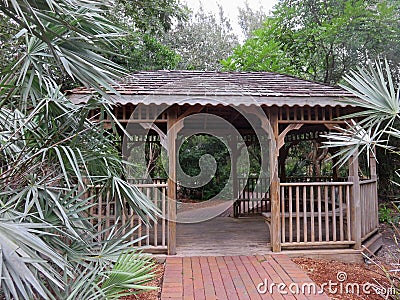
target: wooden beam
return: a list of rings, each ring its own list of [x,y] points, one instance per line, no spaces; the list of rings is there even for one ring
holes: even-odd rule
[[[179,121],[190,115],[195,114],[201,112],[204,108],[204,106],[200,105],[196,105],[189,107],[183,114],[179,115],[178,120]]]
[[[279,152],[278,143],[279,137],[278,114],[279,112],[277,108],[271,110],[270,122],[272,129],[271,143],[270,152],[270,165],[271,181],[270,186],[271,208],[271,243],[273,252],[281,252],[281,235],[280,200],[280,185],[278,173],[278,164]]]
[[[339,131],[338,126],[339,128],[338,124],[326,123],[324,124],[323,124],[328,130],[333,131]]]
[[[304,124],[290,124],[282,131],[283,132],[279,134],[278,139],[278,145],[277,150],[281,149],[284,145],[284,140],[287,133],[293,130],[297,130],[301,128]]]
[[[279,124],[307,124],[314,125],[321,124],[319,125],[334,124],[346,124],[346,122],[341,120],[281,120],[280,119]]]
[[[349,181],[353,183],[351,190],[350,203],[351,225],[351,232],[352,238],[355,242],[354,249],[361,249],[361,215],[360,185],[360,182],[358,172],[359,165],[358,156],[358,151],[353,155],[349,161]]]
[[[176,255],[176,216],[177,212],[176,203],[176,143],[177,133],[175,125],[177,121],[177,108],[173,106],[168,111],[167,133],[168,143],[169,172],[168,183],[168,249],[168,255]]]
[[[238,189],[237,162],[240,153],[240,149],[238,149],[237,144],[238,146],[237,137],[238,136],[232,136],[229,140],[229,146],[231,150],[232,155],[231,162],[231,168],[232,178],[233,180],[232,185],[233,199],[236,200],[239,195]]]

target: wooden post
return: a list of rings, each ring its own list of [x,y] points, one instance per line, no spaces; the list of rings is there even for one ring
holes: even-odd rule
[[[376,149],[374,148],[370,153],[369,161],[370,167],[370,173],[371,179],[376,180],[377,180],[377,176],[376,161]]]
[[[271,181],[270,186],[271,208],[271,243],[273,252],[281,252],[281,231],[280,208],[280,186],[278,172],[278,161],[279,155],[278,142],[279,136],[278,117],[278,113],[277,109],[271,109],[270,124],[271,122],[272,131],[270,153],[270,165]]]
[[[177,111],[176,107],[171,107],[168,111],[167,127],[168,145],[169,174],[168,181],[168,255],[176,255],[176,216],[177,212],[176,205],[176,145],[177,131],[174,127],[177,120]]]
[[[372,191],[373,195],[371,199],[372,204],[375,209],[374,214],[374,218],[370,218],[376,221],[375,222],[374,227],[378,228],[379,224],[378,205],[378,180],[377,176],[376,159],[376,148],[373,148],[372,152],[370,152],[369,160],[370,168],[370,174],[371,180],[374,180],[374,184],[372,186]]]
[[[351,190],[350,204],[351,224],[351,230],[352,238],[355,242],[354,249],[361,249],[361,211],[360,188],[360,184],[358,172],[359,165],[358,156],[358,152],[355,152],[349,162],[349,181],[353,182]]]
[[[238,188],[237,163],[238,155],[237,142],[237,138],[236,136],[232,136],[229,140],[229,146],[231,150],[232,156],[231,164],[232,176],[233,181],[232,183],[233,201],[237,200],[238,196]]]

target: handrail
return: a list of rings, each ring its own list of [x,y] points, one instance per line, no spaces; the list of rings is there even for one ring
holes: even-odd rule
[[[168,187],[168,185],[167,183],[163,183],[147,184],[135,184],[133,183],[131,184],[139,188],[146,187]],[[102,185],[87,185],[88,188],[101,188],[104,186]]]
[[[161,184],[161,183],[159,184],[132,184],[135,186],[139,188],[144,187],[168,187],[168,184],[167,183]]]
[[[355,184],[352,182],[295,182],[293,183],[280,183],[280,186],[295,186],[293,187],[300,186],[349,186]]]
[[[359,183],[361,185],[373,183],[375,183],[378,181],[375,179],[370,179],[366,180],[360,180]]]

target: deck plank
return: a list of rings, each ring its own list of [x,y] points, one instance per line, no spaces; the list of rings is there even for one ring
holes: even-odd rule
[[[191,224],[177,223],[177,255],[182,256],[216,256],[267,254],[271,252],[270,247],[269,228],[262,217],[242,218],[237,219],[229,217],[218,217],[204,222]]]

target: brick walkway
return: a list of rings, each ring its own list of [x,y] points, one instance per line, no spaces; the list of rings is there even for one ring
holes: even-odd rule
[[[330,299],[325,295],[314,295],[301,292],[302,284],[307,283],[312,283],[311,279],[286,256],[280,255],[248,256],[184,257],[168,257],[166,261],[161,298],[162,300],[171,299],[185,299],[189,300],[214,299],[226,299],[230,300],[243,299]],[[263,294],[258,293],[257,287],[261,282],[266,282],[268,287],[272,289],[272,293],[267,291]],[[283,294],[278,292],[277,284],[286,285],[284,290],[288,294]],[[294,291],[298,285],[300,292],[292,294],[290,290]],[[259,288],[265,288],[265,283]]]

